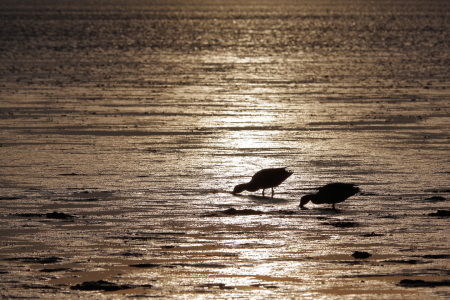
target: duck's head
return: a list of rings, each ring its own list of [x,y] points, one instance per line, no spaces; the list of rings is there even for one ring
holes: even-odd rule
[[[232,194],[235,194],[243,192],[245,189],[246,191],[246,188],[247,184],[240,184],[235,186],[233,191]]]
[[[300,205],[299,203],[300,208],[303,208],[305,204],[307,204],[309,201],[314,199],[314,195],[306,195],[302,197],[300,201]]]

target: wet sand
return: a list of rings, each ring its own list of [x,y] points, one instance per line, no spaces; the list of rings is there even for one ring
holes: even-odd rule
[[[62,299],[111,299],[146,298],[183,299],[450,299],[450,254],[448,238],[450,179],[449,59],[450,5],[445,1],[401,1],[391,2],[329,1],[233,2],[155,2],[151,5],[139,1],[93,4],[86,1],[58,4],[48,0],[39,5],[9,0],[0,5],[0,167],[0,294],[2,299],[19,298]],[[231,195],[234,185],[246,182],[260,169],[287,166],[295,173],[276,189],[274,199],[261,197],[261,191]],[[300,197],[330,182],[356,183],[363,191],[331,209],[329,205],[308,204],[306,211],[298,208]]]

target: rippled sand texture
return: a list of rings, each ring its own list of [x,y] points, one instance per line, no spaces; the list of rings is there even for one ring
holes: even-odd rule
[[[270,1],[241,2],[197,1],[46,1],[4,0],[0,6],[0,165],[0,294],[3,298],[80,299],[160,298],[185,299],[425,299],[450,298],[450,256],[447,212],[450,199],[450,93],[450,4],[446,1]],[[295,173],[276,189],[274,199],[260,197],[261,192],[230,195],[234,185],[248,181],[255,172],[263,168],[288,166]],[[362,191],[338,206],[335,212],[327,205],[307,204],[308,210],[299,210],[299,198],[319,186],[338,181],[358,184]]]

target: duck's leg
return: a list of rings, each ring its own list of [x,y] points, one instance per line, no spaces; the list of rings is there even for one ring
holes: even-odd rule
[[[272,193],[271,198],[273,198],[274,194],[274,188],[272,186]]]
[[[265,189],[262,189],[262,197],[264,197],[264,193]]]
[[[332,209],[335,210],[335,203],[332,204]]]

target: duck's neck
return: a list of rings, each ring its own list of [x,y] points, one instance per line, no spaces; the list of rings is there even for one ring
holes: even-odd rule
[[[254,192],[258,190],[260,188],[258,187],[252,183],[250,182],[248,183],[246,183],[245,186],[245,190],[246,190],[250,192]]]

